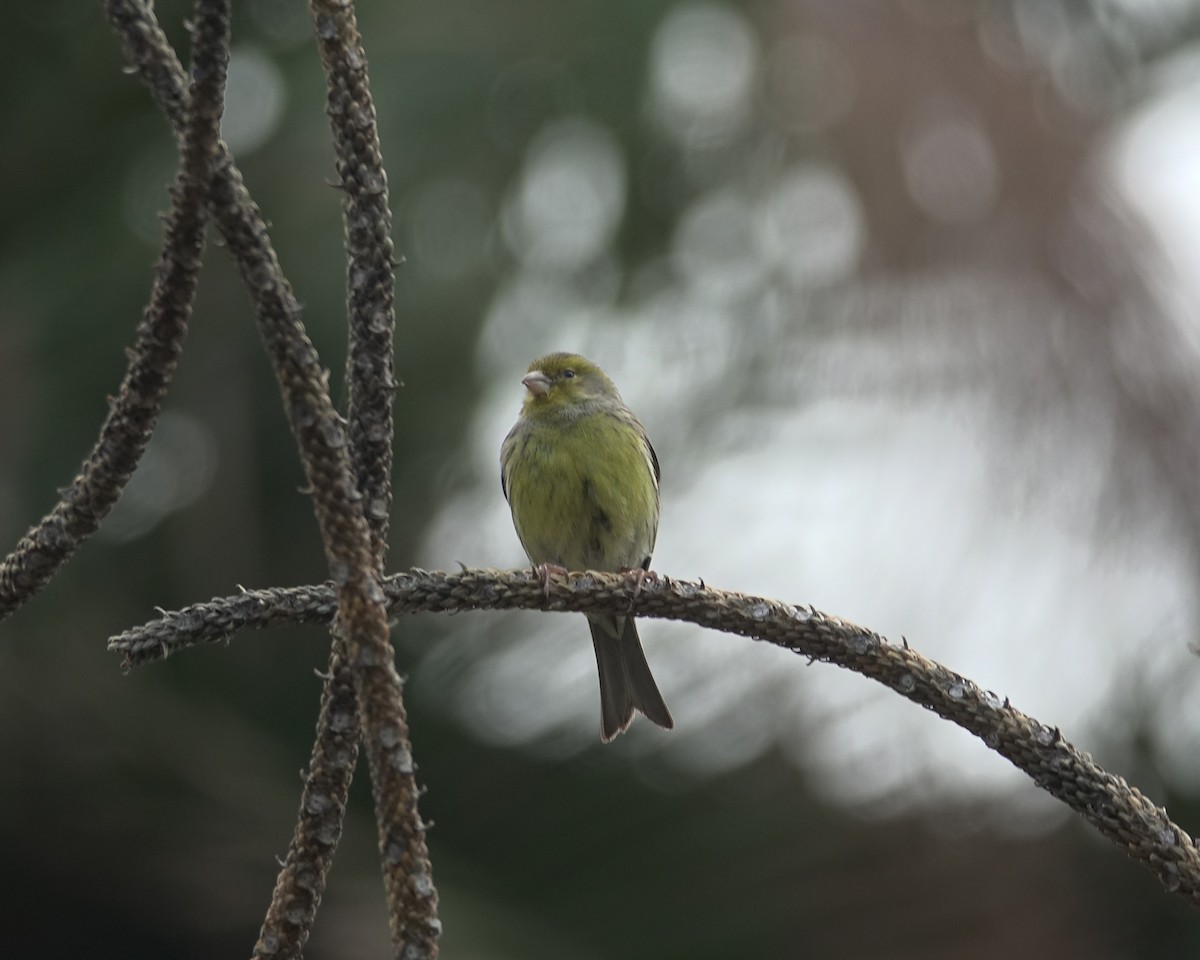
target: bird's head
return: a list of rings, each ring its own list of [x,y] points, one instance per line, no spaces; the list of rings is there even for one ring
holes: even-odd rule
[[[579,355],[559,351],[534,360],[521,382],[528,390],[522,410],[533,415],[553,413],[569,413],[587,408],[591,403],[615,398],[619,400],[619,394],[614,384],[596,364]]]

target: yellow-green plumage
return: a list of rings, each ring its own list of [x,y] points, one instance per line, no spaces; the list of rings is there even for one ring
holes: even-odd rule
[[[528,390],[519,418],[501,448],[502,487],[511,507],[515,529],[531,562],[577,570],[648,569],[655,541],[659,514],[658,461],[643,426],[624,404],[615,386],[595,364],[575,354],[555,353],[533,361],[523,382]],[[674,723],[650,672],[632,618],[593,614],[589,617],[600,678],[603,739],[607,741],[626,729],[636,708],[662,727],[671,728]]]

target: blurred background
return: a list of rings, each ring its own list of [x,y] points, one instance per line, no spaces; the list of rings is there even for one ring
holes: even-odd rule
[[[911,643],[1045,722],[1143,789],[1195,835],[1200,825],[1200,326],[1200,2],[1190,0],[668,3],[657,0],[362,2],[359,7],[391,185],[399,251],[397,449],[391,568],[523,565],[498,482],[498,446],[516,414],[528,360],[553,348],[582,351],[605,367],[649,429],[662,463],[664,504],[655,570],[816,606]],[[474,614],[400,619],[394,631],[422,778],[448,957],[1138,958],[1192,955],[1200,946],[1198,915],[971,736],[857,676],[697,627],[646,622],[641,635],[678,727],[669,735],[642,721],[611,746],[599,745],[595,665],[580,616]],[[157,433],[122,503],[46,592],[0,627],[0,956],[247,956],[292,830],[329,640],[319,629],[272,630],[123,677],[105,639],[168,608],[250,587],[321,581],[326,572],[301,473],[243,290],[222,250],[210,243],[192,330]],[[49,507],[92,443],[148,293],[175,156],[168,128],[123,63],[97,3],[17,0],[0,41],[0,543],[6,551]],[[303,3],[245,0],[237,4],[225,134],[264,213],[342,400],[344,260],[321,76]],[[364,768],[307,957],[385,956],[389,941]],[[157,13],[178,45],[187,4],[160,0]]]

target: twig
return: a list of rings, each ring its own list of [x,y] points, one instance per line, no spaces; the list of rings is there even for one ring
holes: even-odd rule
[[[392,500],[391,485],[393,423],[392,400],[396,385],[393,367],[395,265],[386,172],[383,165],[374,107],[368,86],[367,63],[351,3],[314,0],[310,5],[327,80],[327,112],[331,123],[340,185],[345,193],[343,209],[347,255],[349,432],[352,460],[372,534],[372,548],[383,573]]]
[[[332,859],[341,835],[349,789],[358,756],[359,720],[353,672],[344,655],[345,644],[336,639],[323,685],[317,735],[304,781],[298,818],[253,954],[255,958],[299,958],[310,934]]]
[[[365,75],[349,70],[335,55],[340,48],[326,41],[321,44],[330,92],[330,112],[346,201],[344,214],[348,255],[348,327],[350,332],[347,363],[349,394],[348,425],[351,459],[372,539],[372,554],[380,574],[384,569],[391,498],[394,297],[393,251],[386,183]],[[346,800],[358,754],[359,711],[344,639],[335,628],[328,671],[324,678],[317,727],[310,763],[306,772],[297,822],[254,953],[256,957],[296,957],[304,947],[315,918],[323,881],[340,835]],[[350,105],[334,101],[334,93],[344,88],[350,91]]]
[[[345,806],[358,752],[358,712],[343,647],[336,638],[323,691],[316,738],[302,794],[297,824],[255,950],[256,955],[283,958],[298,957],[307,941],[341,832]],[[261,327],[266,316],[275,337],[305,341],[299,306],[280,267],[260,212],[251,199],[225,143],[217,143],[217,167],[207,204],[253,299]],[[184,71],[146,0],[104,0],[105,8],[121,40],[128,59],[180,136],[189,101]],[[331,614],[337,601],[330,593]]]
[[[347,644],[347,661],[359,677],[359,698],[372,704],[364,724],[372,768],[412,779],[411,753],[396,734],[407,727],[395,672],[367,528],[348,455],[345,433],[329,399],[324,374],[301,323],[295,297],[281,271],[259,209],[254,205],[228,152],[222,147],[208,204],[253,299],[259,328],[281,385],[285,410],[301,451],[330,568],[336,582],[341,628]],[[121,32],[130,61],[174,123],[185,101],[179,65],[145,0],[105,0],[111,16],[123,18],[129,26]],[[409,832],[387,846],[386,853],[394,862],[397,848],[423,854],[424,836],[416,810],[416,786],[401,797]],[[336,836],[315,865],[317,876],[303,878],[312,889],[312,906],[319,900]],[[312,916],[290,931],[285,943],[275,942],[277,956],[297,956]],[[416,871],[410,888],[418,897],[426,886]],[[430,934],[437,929],[435,918],[429,925]]]
[[[394,261],[387,187],[367,73],[367,59],[357,27],[353,0],[311,0],[310,7],[327,81],[327,113],[331,123],[341,186],[345,192],[344,215],[347,254],[349,344],[348,359],[350,452],[370,531],[371,554],[378,574],[383,576],[391,496],[394,296]],[[437,957],[440,931],[437,896],[421,818],[417,808],[418,791],[406,715],[398,687],[386,687],[375,672],[358,672],[359,707],[369,763],[394,955],[409,960]],[[390,645],[387,666],[391,669]]]
[[[896,646],[872,631],[804,606],[720,590],[700,583],[668,579],[646,580],[637,595],[621,574],[579,573],[552,579],[547,595],[538,577],[528,571],[466,570],[459,573],[412,571],[387,577],[383,584],[391,614],[506,609],[625,613],[683,621],[772,643],[808,658],[837,664],[876,681],[971,732],[1033,779],[1034,783],[1068,805],[1124,851],[1152,871],[1165,888],[1200,906],[1200,857],[1192,838],[1144,795],[1063,739],[1058,730],[1032,719],[992,693],[906,646]],[[123,653],[127,667],[150,662],[197,643],[223,641],[238,631],[291,622],[323,622],[330,616],[332,589],[329,585],[255,591],[188,607],[112,638],[109,648]]]
[[[227,46],[217,50],[205,31],[222,29],[216,18],[227,26],[228,14],[214,6],[193,29],[196,46],[191,97],[197,105],[181,123],[181,155],[150,300],[138,327],[127,370],[94,446],[71,485],[61,492],[60,500],[38,524],[29,530],[0,565],[0,620],[36,595],[100,524],[119,497],[137,465],[148,442],[178,360],[191,314],[203,250],[206,215],[204,200],[213,178],[228,52]]]

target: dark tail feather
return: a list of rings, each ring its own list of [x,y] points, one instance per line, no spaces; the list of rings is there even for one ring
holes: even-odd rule
[[[589,619],[599,674],[601,705],[601,740],[607,743],[628,728],[635,710],[639,710],[654,723],[666,729],[673,729],[673,719],[651,673],[632,617],[625,617],[622,632],[618,638],[604,628],[607,624]],[[610,621],[615,631],[616,624]]]

